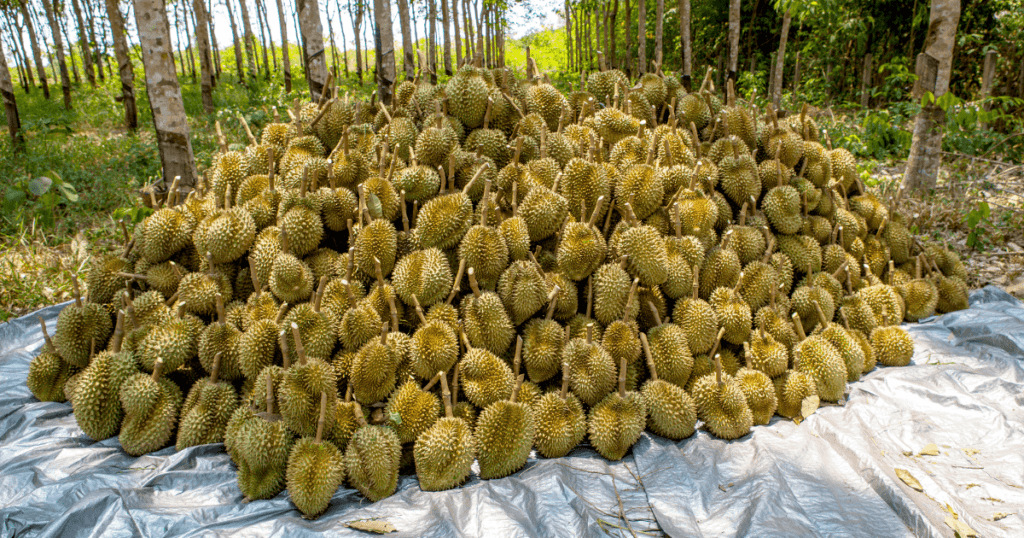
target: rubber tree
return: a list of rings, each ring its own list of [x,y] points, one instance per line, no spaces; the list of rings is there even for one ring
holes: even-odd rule
[[[317,0],[297,0],[298,14],[306,55],[306,75],[310,90],[312,102],[319,101],[327,80],[327,73],[319,8]]]
[[[12,146],[15,151],[20,151],[24,146],[24,139],[21,130],[20,120],[14,92],[14,88],[2,44],[0,44],[0,96],[3,100],[8,129],[12,140]]]
[[[408,0],[397,0],[399,15],[400,26],[402,35],[403,61],[403,68],[405,72],[407,80],[412,80],[415,76],[415,55],[413,47],[412,31],[410,23],[409,8]]]
[[[282,0],[276,0],[277,9],[279,17],[280,29],[282,44],[282,58],[286,93],[291,93],[292,79],[289,50],[287,24],[284,9],[282,4]]]
[[[770,85],[770,89],[772,102],[774,109],[779,109],[780,105],[785,55],[788,38],[793,12],[799,8],[799,4],[797,0],[777,0],[775,4],[776,11],[782,11],[783,15],[779,46],[775,59],[775,65],[772,72],[773,76]]]
[[[237,74],[239,82],[244,84],[245,77],[242,54],[242,44],[239,38],[235,18],[234,20],[233,9],[229,0],[224,0],[224,4],[228,14],[232,35],[233,47]]]
[[[728,26],[729,54],[727,72],[727,78],[735,80],[737,76],[739,48],[741,8],[741,0],[729,0],[729,19]]]
[[[147,90],[156,134],[163,176],[163,187],[167,189],[176,177],[180,177],[178,187],[188,192],[195,186],[197,174],[191,142],[189,128],[173,58],[169,25],[164,0],[134,0],[134,9],[145,73]]]
[[[72,0],[72,5],[77,25],[79,45],[81,50],[84,66],[83,66],[87,79],[92,87],[96,87],[96,76],[94,70],[94,57],[90,48],[90,40],[87,34],[87,30],[82,15],[82,11],[79,4],[79,0]],[[99,70],[102,72],[102,65]]]
[[[69,110],[72,108],[71,99],[71,84],[64,52],[63,40],[59,23],[53,8],[52,0],[42,0],[45,12],[51,31],[51,36],[54,44],[54,48],[60,72],[64,104],[65,109]]]
[[[33,22],[27,6],[29,0],[16,0],[20,9],[26,27],[28,31],[32,50],[44,96],[47,101],[50,97],[50,93],[41,51]]]
[[[256,53],[255,50],[255,38],[251,26],[247,4],[247,0],[239,0],[241,16],[242,32],[242,36],[247,59],[247,66],[251,77],[255,80],[258,74],[258,70],[255,64]]]
[[[945,112],[935,101],[948,92],[950,79],[952,55],[961,12],[961,0],[931,0],[929,28],[922,53],[918,55],[917,62],[918,81],[915,86],[915,95],[922,96],[922,107],[915,119],[912,142],[902,184],[902,190],[923,192],[935,187],[941,159],[942,140],[944,132]]]
[[[638,30],[637,34],[638,42],[638,71],[642,76],[646,71],[647,60],[646,49],[646,0],[639,0],[638,7]]]
[[[691,21],[691,5],[690,0],[679,0],[678,4],[679,22],[680,28],[679,32],[681,45],[682,84],[687,91],[691,91],[692,69],[692,60]]]
[[[205,0],[193,0],[193,7],[196,20],[196,43],[200,60],[200,67],[201,95],[204,111],[209,114],[215,111],[212,95],[214,81],[213,72],[213,64],[208,31],[208,19],[209,15],[206,11]]]
[[[134,71],[129,54],[129,50],[125,32],[125,22],[120,10],[119,0],[105,0],[105,6],[113,38],[115,54],[117,60],[121,87],[120,100],[125,108],[125,122],[127,129],[135,131],[138,127],[137,111],[134,90]]]
[[[390,0],[374,0],[374,11],[375,27],[374,31],[376,54],[376,75],[378,86],[378,95],[384,105],[391,105],[393,85],[396,78],[396,72],[394,44],[390,4]]]

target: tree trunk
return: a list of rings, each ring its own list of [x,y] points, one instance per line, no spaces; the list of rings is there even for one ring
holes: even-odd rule
[[[294,29],[295,34],[299,37],[299,42],[303,66],[307,65],[308,62],[305,37],[302,33],[300,27],[297,10],[292,10]]]
[[[20,119],[15,97],[14,90],[4,51],[0,46],[0,97],[3,101],[7,124],[11,139],[14,152],[20,152],[24,147],[24,139],[21,130]]]
[[[363,59],[364,69],[368,71],[370,70],[369,55],[369,42],[367,38],[371,25],[371,9],[368,3],[364,11],[365,23],[362,27],[363,47],[363,53],[364,57]]]
[[[191,71],[192,83],[195,84],[196,80],[195,54],[193,53],[194,49],[192,39],[192,34],[190,31],[189,24],[190,20],[188,6],[184,2],[181,7],[185,24],[185,32],[187,41],[189,62]],[[194,22],[192,26],[194,29]]]
[[[279,65],[277,57],[277,49],[273,45],[272,30],[269,21],[269,16],[265,1],[266,0],[258,0],[258,5],[263,18],[267,36],[267,41],[265,45],[270,48],[272,64],[275,72],[279,69]]]
[[[334,33],[334,26],[330,8],[325,10],[327,26],[329,35],[328,39],[330,44],[330,50],[331,66],[329,69],[330,72],[336,72],[338,57],[336,43]],[[329,7],[329,3],[325,7]]]
[[[632,27],[632,8],[629,0],[625,0],[625,50],[624,54],[625,58],[632,58],[632,35],[631,31]],[[630,64],[632,60],[627,60],[626,65],[619,65],[626,72],[627,76],[631,76]]]
[[[740,26],[741,4],[741,0],[729,0],[729,34],[728,32],[729,42],[728,79],[736,80],[737,72],[739,48]]]
[[[263,65],[265,77],[266,80],[270,80],[271,74],[268,53],[269,48],[267,39],[268,30],[264,25],[261,6],[261,0],[255,0],[256,15],[260,34],[260,40],[262,51]],[[275,54],[274,62],[275,66],[274,68],[276,71],[276,56]]]
[[[459,24],[459,19],[458,0],[450,0],[451,4],[451,15],[453,26],[453,43],[455,51],[455,65],[454,69],[457,71],[462,62],[462,47]]]
[[[71,83],[65,58],[60,26],[54,12],[51,0],[42,0],[44,8],[50,27],[58,64],[60,69],[60,74],[64,99],[64,107],[68,110],[72,109],[71,98]]]
[[[286,93],[291,93],[292,79],[289,50],[287,25],[283,7],[282,0],[276,0],[276,3],[279,16],[280,29],[282,44],[282,62],[284,73],[284,80]]]
[[[243,66],[242,51],[242,45],[239,39],[237,28],[231,5],[229,0],[224,0],[224,4],[227,10],[232,33],[233,45],[237,73],[239,82],[244,84],[245,74]]]
[[[428,0],[428,44],[427,55],[428,69],[430,72],[430,80],[432,84],[436,84],[437,80],[436,75],[437,68],[436,33],[436,4],[435,0]]]
[[[655,54],[655,60],[659,68],[661,67],[663,60],[663,25],[665,0],[657,0],[656,9],[656,15],[655,44],[656,49]]]
[[[498,67],[503,68],[505,67],[505,44],[504,9],[495,10],[495,20],[497,35]]]
[[[798,51],[795,57],[795,64],[793,78],[791,85],[791,89],[795,92],[798,88],[800,80],[801,70],[800,56],[800,52]]]
[[[28,0],[16,0],[22,13],[25,25],[29,33],[29,37],[38,75],[43,91],[45,99],[49,99],[50,95],[48,83],[42,58],[42,54],[38,42],[33,22],[27,8],[27,4]]]
[[[1018,79],[1018,97],[1024,98],[1024,51],[1022,51],[1021,58],[1021,62],[1019,70]],[[1018,44],[1018,50],[1021,50],[1022,47]]]
[[[773,106],[777,111],[780,107],[781,93],[786,48],[791,21],[791,8],[787,7],[783,15],[782,24],[782,28],[780,32],[780,42],[773,69],[773,74],[771,84],[771,97]]]
[[[376,67],[378,90],[378,96],[383,104],[390,105],[392,100],[393,85],[396,78],[396,70],[394,48],[394,39],[391,19],[390,4],[389,0],[374,0],[374,13],[376,25],[375,31]]]
[[[214,18],[211,14],[212,8],[212,4],[204,4],[204,9],[207,14],[209,35],[211,40],[215,67],[214,88],[222,73],[221,55],[216,36],[213,20]]]
[[[72,69],[73,80],[75,85],[79,85],[81,81],[78,68],[77,63],[73,49],[71,35],[68,30],[67,26],[68,26],[63,13],[64,4],[54,4],[55,8],[59,7],[62,11],[55,13],[59,25],[63,34],[63,39],[68,45],[68,52],[67,56],[70,60]]]
[[[861,80],[860,105],[863,109],[869,107],[870,93],[872,84],[871,83],[873,71],[873,54],[869,52],[864,56]]]
[[[28,88],[36,85],[32,71],[31,60],[28,58],[29,52],[25,46],[22,32],[18,31],[17,32],[13,32],[17,39],[23,58],[23,62],[27,77]],[[13,13],[9,13],[10,20],[7,22],[14,27],[17,20],[17,14]],[[15,22],[11,22],[12,19]]]
[[[446,75],[452,76],[452,65],[450,33],[449,32],[450,22],[448,4],[448,0],[441,0],[442,18],[442,24],[443,52],[442,52],[444,67]]]
[[[904,189],[910,191],[926,191],[935,187],[939,167],[941,163],[941,152],[945,114],[933,101],[923,106],[915,120],[912,143],[902,184]],[[953,50],[961,12],[960,0],[932,0],[929,26],[923,54],[918,56],[919,64],[924,62],[923,56],[929,56],[938,62],[935,74],[933,95],[937,98],[946,93],[949,86]],[[919,79],[917,84],[924,88],[930,87],[929,81]]]
[[[255,64],[255,40],[252,32],[247,4],[247,0],[237,0],[240,6],[242,29],[242,37],[244,41],[244,45],[247,58],[249,73],[253,81],[257,76],[258,70]]]
[[[339,23],[339,31],[342,43],[342,52],[344,67],[345,78],[347,79],[350,73],[347,51],[347,43],[344,30],[344,25]],[[336,0],[336,5],[339,16],[339,22],[341,19],[342,11],[341,9],[340,0]]]
[[[354,40],[356,50],[355,54],[356,58],[356,67],[357,77],[361,85],[362,77],[363,67],[361,50],[360,33],[359,31],[361,26],[363,5],[361,0],[355,0],[357,4],[355,12],[352,11],[352,0],[349,0],[349,13],[352,19],[353,23]]]
[[[305,42],[307,62],[305,71],[310,90],[312,102],[318,102],[324,90],[327,74],[325,63],[322,30],[317,0],[297,0],[302,33]]]
[[[691,91],[692,77],[692,54],[691,31],[691,5],[690,0],[679,0],[678,5],[680,28],[682,79],[682,85],[687,91]]]
[[[173,13],[175,21],[175,40],[177,44],[178,61],[178,65],[180,65],[182,78],[183,77],[187,76],[188,72],[184,57],[184,49],[182,44],[184,40],[182,37],[181,28],[181,18],[179,12],[180,4],[174,4],[173,8]],[[173,55],[173,48],[172,50],[172,57]]]
[[[132,131],[138,129],[138,122],[134,88],[134,71],[129,54],[129,50],[125,32],[125,22],[120,11],[119,0],[105,0],[106,12],[110,24],[118,66],[121,85],[120,99],[125,109],[125,123],[127,128]]]
[[[193,0],[193,7],[196,19],[195,23],[197,48],[200,59],[201,83],[201,94],[204,111],[209,114],[215,111],[212,95],[213,85],[213,70],[209,38],[207,31],[208,25],[207,21],[209,16],[206,12],[204,0]]]
[[[27,95],[30,91],[31,86],[35,83],[31,79],[31,69],[25,70],[29,65],[26,58],[22,55],[23,46],[19,46],[20,32],[16,31],[9,38],[11,43],[10,48],[12,49],[15,59],[15,65],[20,84]],[[11,14],[5,11],[4,16],[9,27],[14,28],[18,28],[11,22]]]
[[[86,77],[92,87],[96,87],[96,76],[94,70],[93,60],[94,60],[90,47],[89,40],[86,34],[86,29],[83,20],[79,0],[72,0],[72,4],[77,24],[79,44],[83,60]]]
[[[175,178],[180,177],[178,187],[187,191],[194,187],[197,175],[188,124],[170,48],[170,33],[164,0],[134,0],[135,19],[139,32],[140,45],[146,76],[147,90],[157,138],[161,161],[164,187],[168,188]]]
[[[101,33],[99,41],[96,37],[94,21],[98,18],[93,5],[89,2],[84,2],[85,12],[85,19],[88,23],[88,33],[90,40],[93,59],[93,63],[96,69],[100,83],[104,82],[105,78],[103,66],[103,58],[109,59],[107,53],[106,26],[110,23],[107,20],[105,25],[101,19],[100,30]],[[98,48],[98,43],[102,43],[102,55]]]
[[[464,24],[466,35],[466,54],[469,59],[474,58],[476,53],[475,28],[473,23],[472,12],[470,5],[469,0],[464,0],[463,4]]]

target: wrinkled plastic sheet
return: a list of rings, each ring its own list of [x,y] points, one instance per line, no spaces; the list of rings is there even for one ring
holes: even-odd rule
[[[116,438],[94,443],[78,429],[68,404],[36,402],[25,384],[29,362],[42,346],[37,314],[53,329],[61,304],[0,326],[0,536],[310,536],[324,532],[339,535],[366,536],[345,526],[346,522],[380,517],[397,527],[399,536],[783,536],[953,537],[953,529],[945,522],[954,515],[984,537],[1024,537],[1024,306],[1003,291],[990,287],[972,293],[970,309],[907,326],[917,345],[912,365],[904,368],[879,368],[849,386],[844,404],[824,407],[800,424],[776,418],[736,441],[720,441],[702,430],[679,443],[646,433],[621,462],[608,462],[586,446],[561,459],[532,458],[524,469],[504,479],[482,481],[474,476],[463,487],[443,492],[421,492],[414,476],[401,476],[397,494],[373,504],[348,487],[338,490],[327,512],[315,521],[304,520],[289,502],[286,492],[270,500],[244,503],[235,481],[235,468],[219,443],[176,452],[173,446],[136,459],[123,453]],[[921,483],[922,493],[898,479],[895,469],[906,470]],[[937,456],[919,455],[930,442],[940,448]]]

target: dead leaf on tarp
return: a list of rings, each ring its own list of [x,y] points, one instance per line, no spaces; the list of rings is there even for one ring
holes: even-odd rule
[[[972,529],[972,528],[962,521],[952,516],[947,516],[945,519],[945,523],[951,528],[962,538],[977,537],[977,532]]]
[[[998,521],[1011,515],[1010,513],[997,512],[995,513],[994,513],[992,517],[992,521]]]
[[[972,456],[980,452],[980,449],[966,448],[962,449],[965,454],[969,456]]]
[[[939,449],[937,445],[933,443],[929,443],[922,449],[919,455],[931,456],[935,456],[939,455]]]
[[[895,471],[897,477],[901,479],[905,484],[914,489],[920,492],[923,492],[923,488],[919,481],[908,471],[903,469],[896,468]]]
[[[817,395],[812,395],[803,399],[801,403],[801,411],[800,415],[804,418],[808,417],[818,409],[821,401]]]
[[[398,530],[389,522],[382,520],[357,520],[348,522],[345,525],[350,528],[358,530],[380,534],[385,534],[395,532]]]

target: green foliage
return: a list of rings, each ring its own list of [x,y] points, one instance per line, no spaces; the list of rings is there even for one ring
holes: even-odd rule
[[[982,248],[987,245],[986,233],[992,224],[990,220],[991,212],[988,202],[980,201],[975,209],[968,211],[964,217],[964,222],[969,230],[968,236],[966,241],[968,246],[976,250]]]
[[[54,226],[55,212],[60,205],[73,204],[79,202],[79,196],[74,186],[61,178],[59,174],[51,170],[44,175],[36,177],[24,177],[15,180],[5,188],[3,195],[4,222],[13,223],[21,220],[30,219],[46,227]]]

